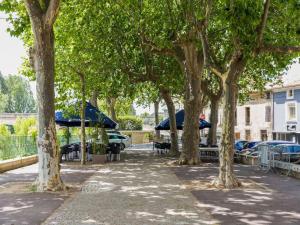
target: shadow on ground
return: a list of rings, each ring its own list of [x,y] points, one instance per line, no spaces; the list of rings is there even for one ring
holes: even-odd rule
[[[126,151],[123,162],[108,164],[104,167],[100,169],[87,181],[83,187],[82,192],[77,195],[70,201],[64,203],[44,224],[101,224],[124,225],[157,224],[157,225],[192,224],[217,224],[216,220],[212,219],[204,208],[197,206],[197,199],[181,185],[178,179],[165,163],[169,158],[158,156],[154,156],[150,152],[133,150],[135,151]]]
[[[40,193],[34,192],[32,185],[37,176],[37,164],[0,174],[0,224],[16,224],[26,224],[31,225],[40,224],[48,217],[75,191],[79,189],[81,184],[93,174],[96,170],[95,168],[87,166],[83,168],[74,164],[62,164],[62,179],[67,185],[72,187],[71,191],[58,193]]]
[[[250,224],[255,225],[276,224],[280,225],[291,224],[300,224],[300,180],[272,173],[267,173],[255,167],[240,165],[235,165],[235,171],[239,178],[246,181],[251,181],[257,184],[254,188],[230,190],[225,191],[217,190],[207,190],[195,188],[191,189],[192,193],[199,201],[198,205],[208,210],[214,218],[218,220],[222,224]],[[194,180],[206,182],[210,181],[216,176],[218,171],[217,164],[211,164],[207,163],[200,166],[186,167],[174,167],[173,170],[178,177],[183,181],[188,183]]]

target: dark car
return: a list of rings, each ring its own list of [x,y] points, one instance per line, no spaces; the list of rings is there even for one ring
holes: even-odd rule
[[[276,146],[271,150],[274,151],[284,153],[300,153],[300,145],[298,144],[281,144]]]
[[[289,161],[296,161],[300,159],[300,145],[298,144],[281,144],[276,146],[271,149],[272,151],[277,153],[279,154],[279,158],[280,160]]]
[[[234,148],[235,146],[235,150],[240,151],[244,149],[244,145],[249,142],[245,140],[236,140],[235,143]]]
[[[254,155],[252,156],[258,155],[258,151],[260,146],[268,145],[271,149],[272,148],[275,146],[285,144],[296,144],[293,142],[277,140],[272,140],[274,141],[265,141],[260,143],[256,145],[250,149],[248,149],[247,154]]]
[[[250,141],[245,144],[244,145],[243,149],[251,149],[255,147],[257,145],[261,143],[261,141]]]

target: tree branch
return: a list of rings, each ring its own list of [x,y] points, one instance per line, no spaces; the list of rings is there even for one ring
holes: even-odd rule
[[[30,17],[33,18],[33,17],[37,18],[41,18],[41,17],[43,13],[40,5],[38,1],[39,0],[24,0],[25,6]]]
[[[59,12],[60,0],[50,0],[45,16],[45,24],[50,27],[52,27],[57,17]]]
[[[148,46],[150,51],[153,53],[159,54],[160,55],[171,56],[176,57],[176,53],[173,49],[167,48],[160,48],[153,42],[148,39],[143,35],[142,36],[142,41],[143,45],[144,45]]]
[[[300,53],[300,46],[277,46],[269,45],[265,45],[261,47],[261,51],[265,52],[276,53],[286,54],[293,53]]]
[[[257,41],[256,45],[258,49],[263,45],[263,33],[266,26],[267,18],[268,18],[268,14],[270,6],[270,1],[272,0],[266,0],[264,5],[264,9],[263,13],[261,17],[261,20],[257,28]]]

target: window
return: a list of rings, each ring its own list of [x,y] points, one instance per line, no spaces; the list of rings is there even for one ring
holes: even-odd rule
[[[297,116],[296,103],[294,102],[288,102],[286,103],[287,109],[287,121],[293,121],[297,120]]]
[[[236,132],[235,134],[235,138],[236,140],[240,139],[240,132]]]
[[[249,130],[245,130],[245,139],[248,141],[252,140],[251,139],[251,131]]]
[[[261,135],[261,141],[267,141],[268,139],[268,137],[267,130],[262,130],[260,131]]]
[[[246,125],[250,125],[250,107],[246,107],[245,110],[245,121]]]
[[[286,98],[289,99],[293,99],[294,97],[294,90],[292,89],[288,90],[287,89],[287,93]]]
[[[117,135],[109,135],[109,139],[119,139]]]
[[[266,106],[265,109],[265,122],[271,122],[271,106]]]
[[[265,95],[266,100],[267,99],[271,99],[271,93],[270,92],[266,92]]]

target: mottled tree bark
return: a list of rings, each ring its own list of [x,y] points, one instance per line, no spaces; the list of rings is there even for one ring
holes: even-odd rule
[[[196,46],[192,43],[188,43],[184,45],[183,49],[185,61],[181,65],[185,73],[186,79],[185,86],[184,105],[185,115],[184,119],[183,142],[183,149],[179,160],[179,164],[187,164],[191,165],[198,164],[199,160],[198,154],[199,142],[200,135],[199,132],[199,115],[202,110],[201,105],[201,82],[203,71],[203,59],[202,55],[199,55]]]
[[[165,102],[167,106],[169,118],[170,128],[171,147],[169,154],[172,156],[177,156],[179,153],[178,138],[178,134],[176,124],[175,108],[174,103],[171,96],[169,91],[164,89],[160,89],[160,91],[161,95]]]
[[[219,169],[219,176],[212,182],[215,186],[223,188],[231,188],[236,187],[242,185],[235,176],[233,164],[234,164],[234,140],[235,114],[238,92],[238,86],[237,82],[245,67],[245,63],[242,53],[237,52],[233,58],[228,70],[223,76],[223,86],[224,90],[223,97],[223,109],[222,132],[221,144],[220,148],[219,159],[220,164]]]
[[[59,8],[59,0],[54,0],[48,1],[46,5],[46,10],[42,10],[39,1],[35,0],[25,0],[25,6],[30,18],[34,39],[34,47],[30,49],[30,60],[36,74],[36,81],[38,109],[38,139],[37,143],[38,147],[38,168],[39,172],[37,182],[37,191],[54,190],[60,190],[65,188],[60,176],[60,154],[56,134],[55,122],[54,87],[55,64],[54,53],[54,38],[53,25],[57,16]]]
[[[107,97],[107,105],[109,110],[109,114],[112,120],[117,121],[116,111],[115,110],[116,98],[112,97]]]
[[[81,165],[87,164],[86,163],[86,141],[85,122],[85,117],[86,99],[86,89],[85,78],[84,74],[80,73],[77,74],[80,76],[81,86],[81,111],[80,115],[81,119]]]
[[[154,101],[154,109],[155,121],[155,125],[156,127],[159,123],[159,101],[157,100],[158,101]],[[160,132],[159,130],[155,130],[156,141],[157,140],[161,139],[160,138]]]

